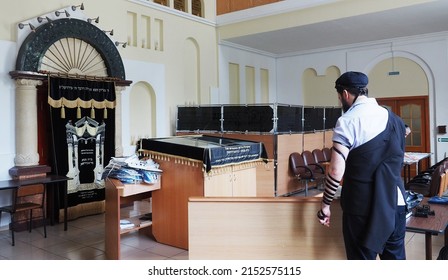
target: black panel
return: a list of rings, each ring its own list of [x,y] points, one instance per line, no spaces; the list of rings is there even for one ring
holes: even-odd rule
[[[141,138],[137,144],[137,152],[146,150],[169,154],[202,161],[208,173],[213,166],[220,166],[233,163],[237,163],[268,158],[263,143],[259,142],[245,140],[208,136],[182,136],[178,137],[158,138]]]
[[[277,106],[277,132],[281,133],[298,132],[303,132],[302,119],[302,113],[303,107],[299,106]]]
[[[298,105],[277,105],[272,107],[268,105],[223,105],[221,106],[193,107],[177,107],[177,131],[208,131],[231,132],[247,132],[270,133],[295,133],[315,131],[334,128],[338,118],[341,116],[341,108],[336,107],[305,107]],[[274,109],[276,110],[277,123],[274,131]],[[221,117],[221,108],[223,112]]]
[[[341,108],[325,108],[325,129],[333,129],[335,126],[338,119],[342,114],[342,112]]]
[[[310,107],[304,107],[304,131],[307,132],[317,130],[323,130],[324,128],[324,108]]]
[[[178,107],[177,131],[194,131],[198,130],[203,131],[221,131],[221,107]]]
[[[239,132],[243,132],[247,131],[254,132],[273,132],[274,128],[273,121],[273,108],[270,106],[224,106],[223,111],[223,131],[228,132],[236,131]]]

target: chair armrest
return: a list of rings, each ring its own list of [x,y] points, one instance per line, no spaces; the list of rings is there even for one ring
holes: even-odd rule
[[[301,179],[313,179],[314,177],[314,173],[311,168],[308,167],[310,166],[300,165],[302,166],[298,166],[296,167],[305,169],[306,172],[304,173],[309,173],[309,176],[305,177],[301,176],[303,174],[299,174],[295,175],[296,178]]]
[[[317,166],[319,170],[320,170],[322,174],[325,174],[325,170],[322,165],[321,165],[317,163],[313,163],[308,165]]]

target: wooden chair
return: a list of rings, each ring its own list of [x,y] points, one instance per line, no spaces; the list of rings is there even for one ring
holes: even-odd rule
[[[14,233],[17,224],[16,215],[23,212],[27,217],[27,225],[29,232],[31,232],[33,219],[33,210],[37,209],[41,209],[42,215],[42,220],[44,231],[44,237],[47,238],[46,229],[45,198],[45,188],[43,184],[37,184],[35,185],[21,186],[14,190],[13,191],[12,204],[7,206],[0,207],[0,219],[2,212],[6,212],[10,214],[11,218],[10,228],[11,232],[12,240],[12,246],[16,245],[15,244]]]
[[[331,160],[331,149],[327,147],[326,147],[322,149],[322,151],[324,155],[325,161],[330,162]]]
[[[323,186],[325,181],[326,173],[325,169],[321,164],[316,161],[312,153],[312,152],[306,150],[302,152],[302,156],[304,160],[306,166],[307,166],[312,170],[314,179],[316,180],[316,187],[319,187],[319,185]]]
[[[301,154],[297,152],[294,152],[290,154],[289,159],[289,168],[292,173],[296,179],[300,182],[306,186],[304,186],[305,196],[309,195],[308,194],[308,182],[313,181],[314,179],[314,175],[312,170],[307,166],[306,165],[303,158]]]
[[[430,179],[424,180],[420,179],[415,181],[414,179],[410,181],[405,185],[405,189],[408,190],[423,194],[426,197],[431,197],[439,194],[439,190],[441,185],[441,181],[446,177],[441,175],[445,174],[445,169],[443,165],[438,165],[436,169],[432,173]]]
[[[322,150],[320,149],[314,149],[312,152],[313,155],[316,162],[319,163],[327,162],[327,159],[326,161],[325,156]]]
[[[315,166],[307,164],[305,159],[302,154],[296,152],[292,152],[289,157],[289,167],[292,173],[296,178],[299,181],[305,184],[304,189],[306,197],[308,194],[309,186],[309,182],[315,182],[315,188],[318,188],[319,183],[325,179],[325,174],[320,171],[315,173]]]
[[[447,189],[448,183],[447,175],[448,171],[448,169],[447,168],[444,173],[441,176],[440,181],[440,185],[438,195],[439,197],[443,196],[443,195]]]

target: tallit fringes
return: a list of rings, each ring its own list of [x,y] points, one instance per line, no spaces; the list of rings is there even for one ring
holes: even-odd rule
[[[61,119],[65,119],[66,115],[65,117],[65,108],[63,104],[61,107]]]
[[[91,118],[94,119],[95,119],[95,110],[93,106],[91,108]]]
[[[78,105],[77,110],[77,118],[80,119],[81,119],[81,109]]]
[[[106,119],[107,119],[107,109],[105,106],[104,111],[104,113],[103,118]]]

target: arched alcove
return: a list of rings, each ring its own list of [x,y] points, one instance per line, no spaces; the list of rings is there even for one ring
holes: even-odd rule
[[[399,50],[391,52],[392,51],[382,53],[370,62],[365,71],[369,76],[369,96],[377,98],[380,104],[387,106],[403,119],[405,123],[411,127],[411,135],[406,138],[407,149],[418,152],[428,152],[432,150],[430,142],[433,137],[433,131],[430,126],[434,117],[434,110],[429,109],[433,107],[434,101],[434,79],[432,71],[429,66],[421,57],[409,52]],[[423,167],[428,166],[429,163],[424,163]]]
[[[201,104],[200,79],[200,55],[199,46],[196,40],[192,38],[187,38],[184,43],[183,54],[184,63],[183,74],[184,79],[183,84],[185,99],[188,103],[195,104]]]
[[[393,57],[387,58],[377,63],[368,73],[370,81],[369,86],[369,92],[372,96],[377,98],[382,97],[417,96],[428,95],[429,89],[428,79],[424,70],[418,63],[408,58],[397,56]]]
[[[338,106],[338,99],[335,94],[334,85],[335,80],[340,76],[341,72],[339,68],[335,66],[329,66],[326,70],[325,75],[317,75],[316,69],[309,68],[305,70],[302,74],[302,83],[303,101],[303,105],[310,106]]]
[[[132,86],[129,97],[129,105],[131,109],[130,112],[130,125],[131,145],[135,144],[134,142],[140,138],[145,137],[156,137],[156,101],[155,94],[154,90],[151,85],[145,82],[137,82]]]

